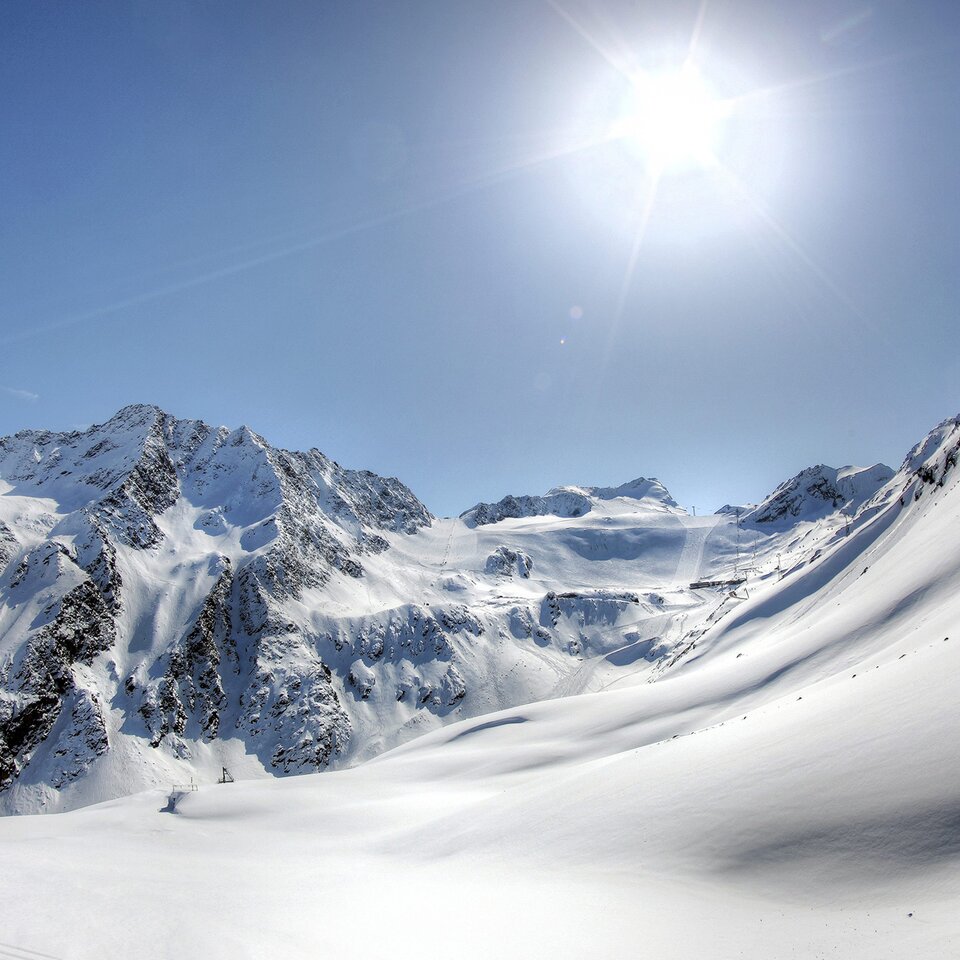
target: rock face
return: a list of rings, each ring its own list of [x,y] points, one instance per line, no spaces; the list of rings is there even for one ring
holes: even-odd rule
[[[336,579],[360,580],[366,559],[388,549],[383,533],[413,534],[432,523],[430,513],[402,483],[364,471],[347,471],[315,450],[301,454],[275,449],[246,427],[234,431],[176,419],[151,406],[132,406],[85,432],[25,431],[0,441],[0,474],[14,510],[0,525],[0,585],[8,612],[0,621],[0,791],[25,780],[58,788],[78,778],[111,747],[109,712],[120,712],[123,733],[143,734],[153,749],[189,759],[197,745],[234,737],[248,741],[265,765],[280,772],[322,768],[347,749],[352,721],[342,705],[344,694],[325,658],[321,638],[307,633],[290,615],[306,594]]]
[[[487,558],[484,571],[495,576],[511,577],[515,575],[528,579],[534,563],[529,555],[520,551],[515,551],[505,546],[500,546]]]
[[[551,515],[562,517],[579,517],[592,510],[592,503],[587,496],[577,491],[567,490],[555,490],[544,496],[516,496],[508,495],[496,503],[479,503],[460,516],[470,526],[481,526],[497,523],[505,519],[515,519]]]
[[[60,733],[49,752],[53,767],[49,778],[54,787],[80,776],[92,760],[107,750],[107,738],[101,703],[95,691],[86,688],[82,666],[91,664],[96,655],[110,648],[116,640],[115,625],[100,594],[91,580],[84,580],[42,611],[38,619],[43,623],[18,652],[20,656],[3,667],[4,696],[0,703],[0,790],[16,778],[57,728]],[[38,562],[46,567],[52,564],[63,573],[61,554],[55,550]]]
[[[817,520],[837,510],[851,516],[894,476],[894,471],[883,463],[866,468],[852,467],[835,468],[823,465],[811,466],[782,484],[757,506],[745,510],[741,515],[743,521],[760,524],[791,523],[801,520]]]
[[[944,486],[955,470],[960,459],[960,415],[943,421],[908,453],[896,475],[886,489],[874,497],[873,501],[879,506],[886,499],[898,494],[901,506],[921,499],[924,493]]]

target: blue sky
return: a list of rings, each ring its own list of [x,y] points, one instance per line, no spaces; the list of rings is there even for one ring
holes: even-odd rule
[[[278,446],[319,448],[342,463],[401,477],[438,514],[458,513],[477,501],[569,483],[612,484],[655,474],[682,503],[704,509],[758,498],[809,463],[893,462],[938,421],[960,410],[956,323],[960,289],[957,154],[960,143],[960,9],[942,2],[576,2],[572,0],[425,0],[10,2],[0,7],[0,434],[32,426],[60,429],[101,421],[128,402],[153,402],[178,415],[255,428]],[[618,118],[631,70],[670,71],[689,54],[693,35],[697,68],[717,96],[734,105],[717,140],[718,168],[676,170],[656,182],[630,145],[599,137]]]

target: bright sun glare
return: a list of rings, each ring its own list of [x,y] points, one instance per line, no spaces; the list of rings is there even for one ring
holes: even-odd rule
[[[658,74],[644,74],[634,78],[631,92],[622,115],[612,130],[613,138],[623,141],[630,149],[639,153],[644,162],[657,173],[693,166],[708,166],[713,162],[720,123],[724,114],[724,105],[712,92],[694,68],[688,65],[678,72]]]

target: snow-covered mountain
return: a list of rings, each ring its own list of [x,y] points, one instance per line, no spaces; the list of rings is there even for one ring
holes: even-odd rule
[[[863,960],[955,957],[959,943],[960,713],[954,708],[960,657],[960,422],[959,418],[942,422],[853,512],[813,510],[785,526],[723,515],[692,519],[679,511],[597,498],[581,517],[527,516],[471,527],[457,519],[383,535],[390,548],[367,556],[361,578],[332,571],[322,591],[303,595],[354,622],[380,622],[392,591],[418,591],[433,617],[454,597],[485,629],[447,632],[458,668],[476,684],[446,716],[426,707],[433,730],[361,765],[322,776],[217,785],[208,774],[197,791],[156,789],[57,817],[0,817],[0,902],[7,903],[2,947],[13,956],[121,957],[315,955],[318,941],[341,957],[419,957],[430,944],[449,945],[465,958],[627,957],[640,950],[662,960],[838,956]],[[92,782],[124,739],[141,744],[143,766],[169,755],[166,738],[152,751],[141,732],[108,727],[109,748],[77,783]],[[362,659],[376,679],[366,698],[348,696],[334,659],[330,679],[354,721],[384,688],[384,657]],[[113,646],[72,668],[95,679],[125,643],[143,654],[120,617]],[[471,697],[507,700],[526,691],[527,701],[467,719]],[[141,575],[127,546],[116,547],[123,592]],[[18,566],[30,517],[24,503],[5,577]],[[692,590],[687,577],[729,576],[737,569],[736,584]],[[224,719],[215,740],[180,739],[194,753],[222,748]],[[373,596],[364,602],[345,589],[367,579]],[[173,505],[155,521],[169,541]],[[555,696],[536,696],[550,672]],[[499,669],[485,687],[481,665]],[[53,553],[43,581],[55,583]],[[353,738],[374,729],[357,721]]]
[[[742,520],[759,524],[792,523],[799,519],[818,520],[839,510],[850,517],[885,484],[893,477],[894,471],[882,463],[866,468],[848,466],[837,469],[820,464],[806,469],[781,485],[761,503],[743,513]]]
[[[315,450],[302,454],[274,449],[249,429],[214,429],[200,422],[176,420],[153,406],[133,406],[83,433],[22,432],[0,441],[0,532],[5,566],[0,584],[5,603],[0,615],[0,787],[14,783],[40,798],[78,781],[99,758],[126,754],[119,766],[107,759],[99,766],[111,768],[102,791],[124,792],[148,775],[155,757],[140,761],[143,742],[159,754],[189,760],[194,745],[238,736],[270,767],[282,771],[325,764],[347,747],[352,727],[313,636],[287,607],[335,581],[349,583],[364,577],[366,561],[388,548],[384,533],[412,534],[431,523],[429,511],[398,481],[342,468]]]
[[[888,468],[813,468],[779,488],[751,514],[690,517],[658,481],[641,478],[619,487],[559,487],[540,497],[513,497],[475,507],[455,519],[435,519],[400,481],[344,469],[318,452],[278,451],[246,427],[234,431],[171,417],[154,407],[135,406],[80,434],[24,431],[0,443],[0,802],[7,811],[64,809],[168,783],[214,779],[224,765],[237,777],[251,778],[354,764],[450,722],[521,704],[662,676],[744,602],[743,592],[694,584],[751,578],[760,583],[804,566],[866,517],[895,506],[940,447],[928,437],[894,478]]]
[[[680,510],[679,506],[659,480],[641,477],[617,487],[594,487],[562,486],[553,489],[543,496],[507,496],[496,503],[479,503],[460,516],[470,526],[480,526],[499,522],[503,520],[552,515],[559,517],[579,517],[589,512],[597,501],[621,499],[633,500],[648,506]]]
[[[700,613],[704,601],[687,588],[703,551],[688,548],[687,517],[657,481],[638,480],[618,488],[566,488],[549,495],[586,504],[563,524],[552,514],[540,525],[507,521],[480,530],[472,520],[436,520],[402,483],[339,467],[316,450],[303,454],[274,449],[248,428],[232,431],[174,418],[153,407],[133,406],[80,434],[27,431],[0,441],[0,593],[0,801],[6,810],[64,809],[156,785],[212,777],[225,765],[238,777],[301,772],[356,762],[454,719],[579,689],[581,660],[617,651],[609,670],[631,663],[647,669],[677,639],[670,621],[680,609]],[[701,545],[707,531],[693,529],[692,539]]]

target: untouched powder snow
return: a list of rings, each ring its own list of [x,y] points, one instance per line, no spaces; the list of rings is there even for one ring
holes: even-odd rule
[[[418,958],[433,952],[472,958],[655,957],[659,960],[812,957],[939,960],[960,954],[960,714],[955,708],[960,655],[960,422],[943,423],[852,514],[812,515],[781,538],[760,543],[756,572],[698,606],[687,588],[692,627],[675,608],[662,626],[679,631],[666,653],[638,672],[626,645],[604,650],[604,634],[583,630],[584,646],[571,679],[580,695],[522,703],[443,726],[357,767],[316,776],[156,789],[56,816],[0,818],[0,952],[10,956],[55,958],[316,956]],[[615,596],[615,565],[636,563],[633,527],[594,498],[586,518],[514,517],[472,528],[457,520],[425,532],[438,561],[421,567],[422,583],[473,584],[482,561],[500,544],[513,591],[532,590],[533,575],[593,572],[604,598],[554,595],[546,614],[595,622],[641,604]],[[751,524],[718,517],[688,522],[671,514],[656,536],[671,540],[672,576],[752,564]],[[587,516],[591,529],[613,528],[589,568],[576,559]],[[652,617],[658,597],[644,595]]]

